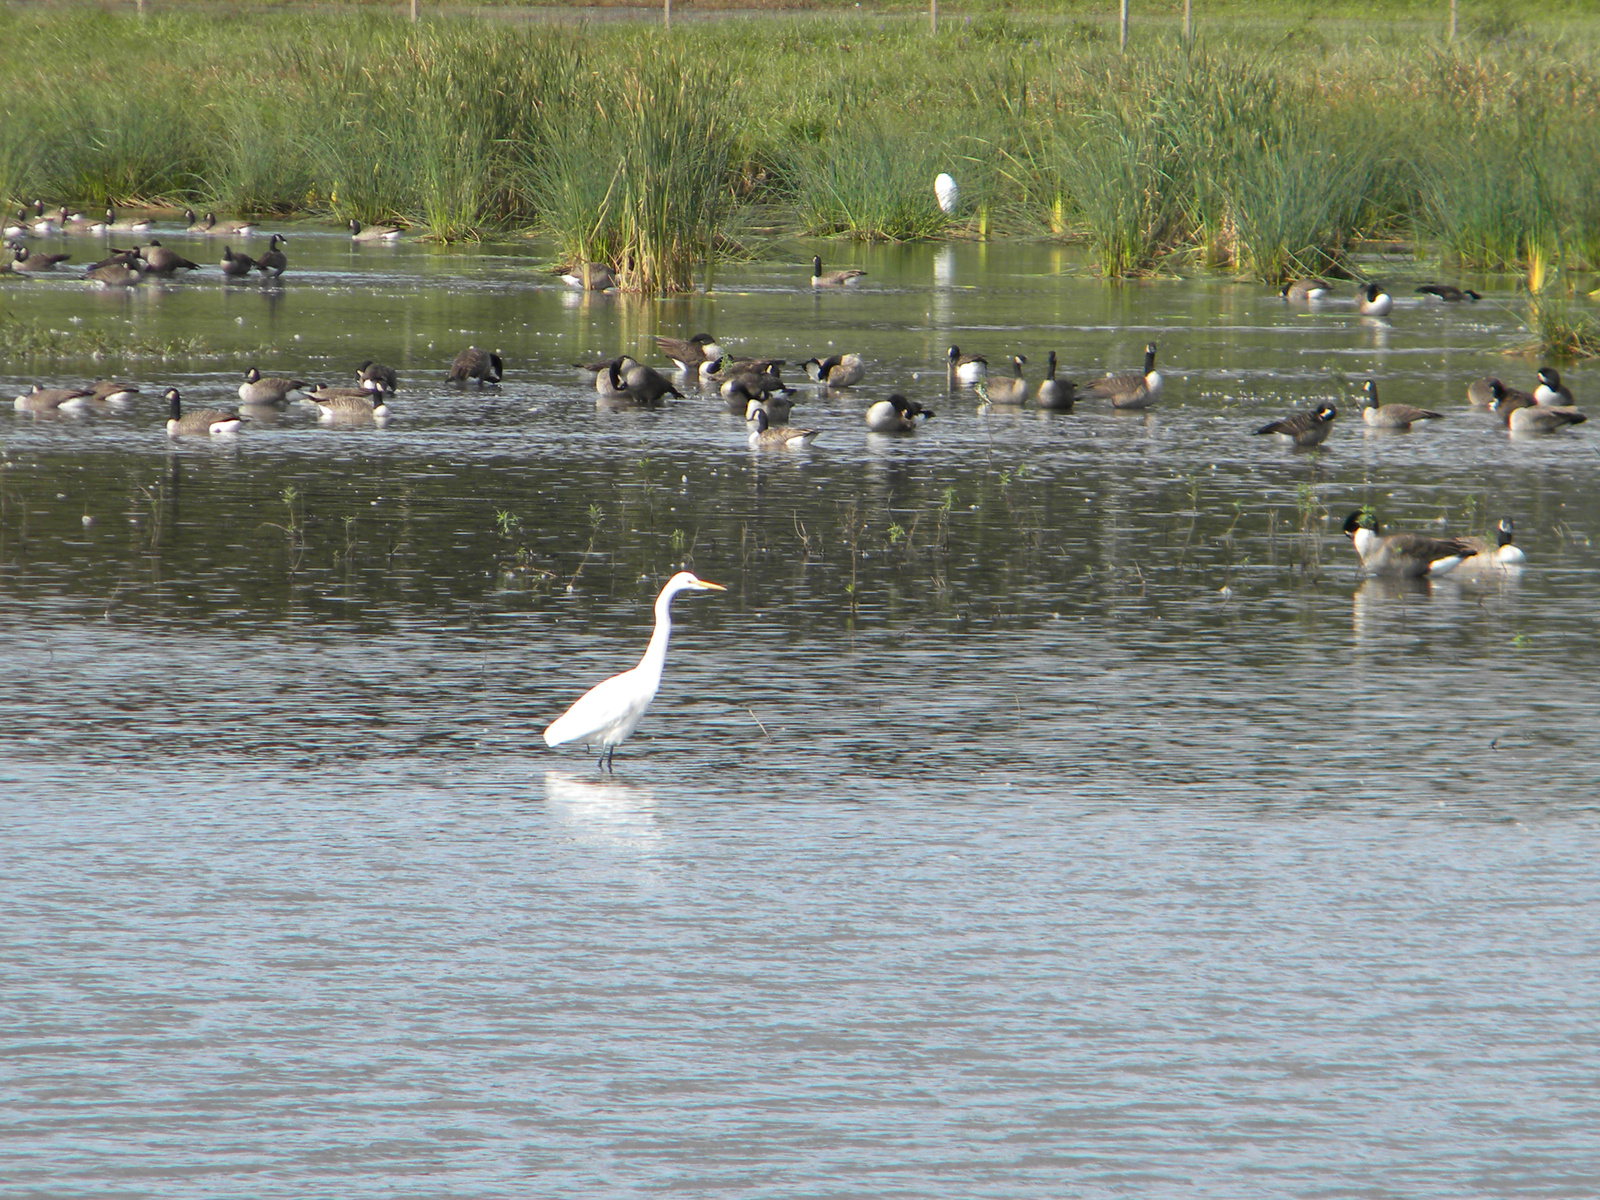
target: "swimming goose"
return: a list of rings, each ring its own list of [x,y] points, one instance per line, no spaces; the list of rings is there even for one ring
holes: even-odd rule
[[[820,256],[814,256],[812,266],[813,273],[811,279],[812,287],[858,286],[860,277],[866,274],[865,270],[855,269],[838,269],[824,273]]]
[[[312,408],[323,403],[348,399],[360,400],[370,404],[373,394],[360,387],[349,387],[334,385],[317,384],[308,386],[299,403]]]
[[[28,215],[25,208],[19,208],[12,219],[6,223],[0,233],[7,239],[21,238],[29,235]]]
[[[459,353],[453,361],[447,376],[447,382],[463,382],[476,379],[480,387],[485,383],[501,383],[503,376],[503,364],[499,355],[473,346]]]
[[[358,394],[351,395],[347,389],[319,389],[307,397],[318,410],[319,419],[335,420],[370,419],[381,421],[390,416],[391,410],[380,393],[359,389],[354,389]]]
[[[47,217],[44,212],[44,203],[42,199],[35,199],[35,215],[30,226],[31,233],[39,237],[47,237],[54,236],[62,231],[62,225],[52,216]]]
[[[1553,433],[1565,426],[1585,423],[1587,415],[1570,406],[1539,405],[1532,402],[1527,393],[1516,392],[1495,381],[1495,394],[1489,410],[1499,416],[1510,431],[1528,433]]]
[[[1361,315],[1376,316],[1386,316],[1393,310],[1393,299],[1379,284],[1368,284],[1357,290],[1357,310]]]
[[[1445,302],[1459,302],[1466,301],[1475,302],[1481,299],[1481,295],[1475,291],[1446,284],[1426,284],[1415,289],[1418,294],[1429,295]]]
[[[242,425],[242,420],[238,414],[212,409],[197,409],[184,413],[181,409],[180,392],[175,388],[168,388],[163,394],[163,399],[168,400],[170,415],[166,425],[168,436],[229,434],[238,431]]]
[[[924,408],[919,402],[909,400],[901,394],[893,394],[886,399],[878,401],[869,406],[864,415],[865,422],[870,431],[880,433],[900,433],[914,431],[917,426],[935,415],[933,410]]]
[[[15,397],[14,406],[17,411],[32,412],[53,412],[65,406],[70,407],[81,401],[89,400],[93,394],[90,390],[74,388],[46,388],[34,383],[31,390]]]
[[[1079,398],[1109,400],[1113,408],[1134,410],[1146,408],[1158,400],[1162,387],[1162,378],[1155,368],[1156,343],[1151,342],[1146,345],[1143,372],[1127,372],[1109,375],[1104,378],[1081,386],[1079,390]]]
[[[832,356],[822,359],[813,358],[806,361],[803,365],[809,378],[835,389],[848,388],[859,382],[864,376],[866,368],[860,354],[850,353],[842,356]]]
[[[1280,289],[1280,294],[1284,299],[1294,302],[1305,302],[1322,299],[1331,295],[1333,288],[1327,281],[1317,277],[1305,277],[1286,284]]]
[[[560,273],[560,278],[568,287],[591,291],[603,291],[615,289],[619,286],[615,273],[609,266],[603,263],[579,263]]]
[[[1027,399],[1028,387],[1023,376],[1023,367],[1027,360],[1022,356],[1014,355],[1009,358],[1014,373],[1010,378],[1002,377],[990,377],[987,381],[983,397],[988,403],[1002,405],[1021,405]]]
[[[792,393],[786,388],[770,390],[753,386],[747,376],[737,376],[724,382],[719,390],[730,412],[743,414],[746,420],[750,421],[753,407],[760,407],[766,412],[770,420],[781,422],[788,419],[793,410]]]
[[[616,397],[627,397],[627,391],[623,376],[626,370],[636,364],[636,360],[626,354],[615,359],[605,360],[594,363],[573,365],[592,374],[595,388],[601,398]],[[614,366],[617,373],[611,372]]]
[[[1399,430],[1409,430],[1413,422],[1428,419],[1442,419],[1443,414],[1409,405],[1392,403],[1380,405],[1376,381],[1369,379],[1363,383],[1362,419],[1369,427]]]
[[[1036,402],[1041,409],[1063,412],[1072,412],[1076,397],[1076,386],[1072,381],[1056,379],[1057,355],[1053,350],[1048,353],[1046,373],[1036,392]]]
[[[126,250],[122,250],[112,247],[108,256],[89,266],[87,270],[92,271],[112,265],[119,265],[142,271],[145,265],[142,256],[142,247],[135,246]]]
[[[664,396],[685,398],[665,376],[652,368],[628,358],[626,365],[619,365],[618,374],[628,394],[640,403],[652,405],[659,403]]]
[[[1310,447],[1318,445],[1328,438],[1337,415],[1337,409],[1331,402],[1323,401],[1314,409],[1298,412],[1269,423],[1255,430],[1254,435],[1274,435],[1299,447]]]
[[[275,405],[287,403],[291,392],[307,390],[309,385],[304,381],[282,377],[263,377],[257,367],[253,366],[245,373],[245,380],[238,388],[239,399],[246,404]]]
[[[1467,400],[1471,406],[1487,408],[1493,399],[1492,385],[1499,381],[1489,377],[1484,377],[1470,382],[1467,389]]]
[[[728,402],[731,411],[743,412],[742,398],[752,396],[763,398],[773,395],[789,396],[790,392],[778,372],[784,360],[768,359],[736,361],[725,355],[712,379],[716,379],[719,393]]]
[[[177,270],[198,270],[200,265],[167,248],[157,239],[152,239],[142,251],[142,256],[147,273],[170,278]]]
[[[820,431],[804,429],[786,425],[771,426],[765,409],[755,406],[749,419],[753,422],[754,427],[749,435],[748,440],[753,449],[807,449],[819,436]]]
[[[123,382],[111,380],[99,380],[93,385],[91,402],[118,405],[128,403],[141,394],[137,386]]]
[[[143,280],[143,272],[139,267],[130,265],[119,259],[89,267],[85,274],[85,280],[89,285],[103,289],[134,287]]]
[[[249,220],[238,220],[219,223],[213,211],[208,211],[192,231],[213,236],[236,236],[247,238],[253,235],[258,227],[256,222]]]
[[[393,368],[368,359],[357,367],[358,385],[363,389],[385,395],[392,395],[398,391],[398,376]]]
[[[69,253],[53,254],[35,254],[25,245],[19,242],[13,242],[9,244],[13,251],[14,259],[9,265],[11,271],[21,273],[34,273],[54,271],[57,265],[72,258]]]
[[[104,222],[90,227],[91,232],[130,231],[146,231],[152,227],[151,219],[144,217],[118,220],[111,200],[107,197],[104,215]]]
[[[1515,573],[1526,563],[1526,557],[1521,548],[1513,544],[1513,523],[1511,518],[1505,517],[1500,520],[1496,528],[1496,540],[1492,545],[1486,538],[1471,538],[1461,539],[1472,545],[1476,552],[1459,565],[1457,573],[1481,573],[1499,571]]]
[[[1394,575],[1413,578],[1447,574],[1476,553],[1477,549],[1469,540],[1458,538],[1437,538],[1411,533],[1381,535],[1361,524],[1361,511],[1351,512],[1344,525],[1344,532],[1349,535],[1365,574]]]
[[[710,334],[701,333],[684,340],[658,335],[655,339],[660,350],[684,372],[691,375],[706,375],[714,373],[725,351]]]
[[[952,344],[947,351],[947,368],[948,380],[951,385],[960,384],[970,385],[986,378],[988,371],[987,359],[981,354],[963,354],[957,345]]]
[[[256,264],[259,272],[274,279],[280,278],[287,266],[286,256],[280,248],[287,240],[283,235],[274,233],[269,240],[269,249],[260,256]]]
[[[82,213],[72,213],[67,206],[63,205],[59,208],[58,218],[60,227],[63,234],[81,234],[89,231],[91,223]]]
[[[351,241],[358,242],[385,241],[390,242],[398,241],[402,236],[403,230],[397,226],[385,225],[364,226],[357,220],[352,218],[347,225],[351,232]]]
[[[1548,406],[1570,406],[1574,404],[1573,394],[1563,383],[1557,370],[1550,367],[1541,367],[1538,372],[1539,382],[1532,393],[1536,404]]]
[[[245,254],[236,254],[231,251],[231,246],[225,245],[224,251],[220,265],[224,276],[232,278],[242,278],[248,276],[250,272],[256,268],[257,264],[255,259]]]

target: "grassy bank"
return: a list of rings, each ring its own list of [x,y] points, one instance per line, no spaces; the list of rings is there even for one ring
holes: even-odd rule
[[[246,212],[314,211],[368,222],[396,216],[446,239],[536,228],[555,236],[568,254],[612,262],[642,291],[684,287],[702,257],[739,241],[749,212],[801,232],[897,238],[986,230],[1088,239],[1105,274],[1214,268],[1269,279],[1337,267],[1357,237],[1416,239],[1466,266],[1523,266],[1530,260],[1600,270],[1600,34],[1544,35],[1508,16],[1472,27],[1473,4],[1462,1],[1464,35],[1455,41],[1377,25],[1354,36],[1317,20],[1212,26],[1189,47],[1171,32],[1148,36],[1123,57],[1105,23],[995,13],[943,23],[937,37],[912,21],[872,18],[774,18],[660,30],[631,24],[573,27],[462,19],[404,22],[397,8],[218,18],[181,9],[144,18],[75,10],[1,10],[0,195],[93,207],[103,195]],[[950,222],[933,205],[931,177],[944,169],[961,181],[963,207]]]

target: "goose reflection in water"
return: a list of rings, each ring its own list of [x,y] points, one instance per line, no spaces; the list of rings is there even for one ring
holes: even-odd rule
[[[612,778],[579,777],[551,769],[544,774],[545,804],[552,818],[579,843],[623,849],[650,849],[661,842],[663,834],[656,820],[656,799],[651,791],[619,782]]]

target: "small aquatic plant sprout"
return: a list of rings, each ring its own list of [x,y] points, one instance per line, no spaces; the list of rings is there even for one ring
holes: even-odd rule
[[[725,591],[724,586],[698,579],[692,572],[677,572],[660,591],[654,605],[654,629],[644,654],[637,667],[596,684],[544,730],[543,738],[551,748],[576,741],[600,748],[599,766],[610,768],[615,748],[627,739],[642,719],[659,689],[672,628],[671,603],[683,591]]]

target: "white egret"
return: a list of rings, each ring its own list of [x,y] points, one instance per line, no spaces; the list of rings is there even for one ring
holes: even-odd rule
[[[654,629],[649,644],[637,667],[596,684],[544,730],[544,740],[552,747],[575,741],[601,747],[600,765],[609,768],[615,747],[629,737],[654,699],[660,683],[672,627],[671,602],[682,591],[726,591],[723,586],[698,579],[692,572],[677,572],[660,591],[654,606]]]
[[[959,190],[956,182],[949,173],[941,173],[936,176],[934,183],[935,196],[939,207],[944,214],[954,214],[959,198]]]

